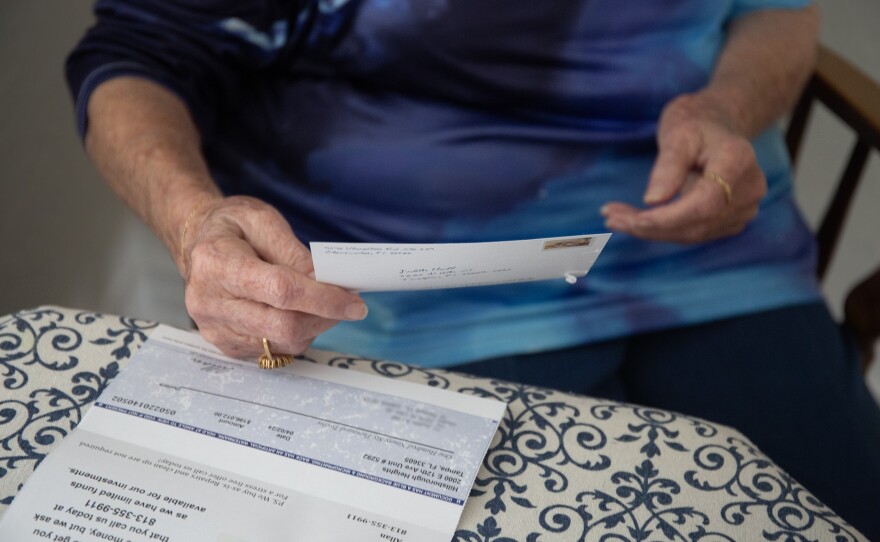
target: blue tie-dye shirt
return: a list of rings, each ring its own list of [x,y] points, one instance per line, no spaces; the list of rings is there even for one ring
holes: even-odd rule
[[[249,194],[270,201],[283,212],[302,241],[451,242],[519,239],[605,231],[598,208],[613,199],[639,204],[656,151],[655,136],[658,114],[671,98],[706,85],[732,20],[755,9],[803,7],[802,0],[302,0],[297,2],[240,0],[101,0],[97,4],[98,21],[70,57],[67,66],[81,133],[87,129],[86,104],[90,92],[102,81],[121,74],[139,74],[165,85],[186,101],[202,133],[205,153],[216,181],[227,194]],[[504,355],[564,347],[815,300],[819,296],[813,276],[813,243],[792,200],[789,164],[778,130],[770,129],[753,142],[770,186],[758,216],[741,235],[705,245],[682,245],[642,241],[622,234],[614,235],[588,277],[573,285],[560,281],[451,290],[364,294],[371,312],[364,322],[341,324],[318,339],[316,345],[331,349],[434,366]]]

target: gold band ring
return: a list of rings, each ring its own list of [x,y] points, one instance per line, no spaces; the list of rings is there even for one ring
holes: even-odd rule
[[[262,342],[264,353],[259,359],[259,367],[262,369],[273,369],[283,367],[289,365],[293,360],[293,356],[289,354],[275,355],[272,354],[269,348],[268,339],[263,336]]]
[[[732,199],[732,189],[729,183],[722,177],[716,173],[709,171],[704,172],[704,177],[713,181],[722,189],[726,204],[730,204]]]

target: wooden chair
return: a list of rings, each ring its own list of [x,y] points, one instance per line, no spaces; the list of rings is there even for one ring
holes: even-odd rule
[[[856,134],[856,142],[817,232],[818,252],[818,275],[820,280],[824,277],[832,258],[852,200],[871,149],[880,149],[880,86],[853,65],[826,47],[820,46],[816,69],[793,113],[787,130],[786,141],[793,165],[796,160],[814,101],[820,101]],[[874,356],[873,348],[880,335],[880,266],[876,271],[856,285],[847,295],[844,305],[844,323],[851,328],[857,339],[863,371],[867,370]]]

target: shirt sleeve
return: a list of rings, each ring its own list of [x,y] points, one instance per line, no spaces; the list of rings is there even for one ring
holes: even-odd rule
[[[209,134],[222,105],[234,103],[242,80],[257,71],[272,66],[286,50],[305,2],[273,0],[99,0],[95,6],[96,23],[85,35],[69,56],[66,63],[66,77],[74,99],[77,128],[82,138],[87,132],[87,106],[90,95],[98,85],[111,78],[123,75],[135,75],[149,79],[168,88],[185,102],[203,136]]]
[[[762,9],[799,9],[804,8],[812,4],[813,0],[734,0],[733,7],[728,20],[731,20],[750,12]]]

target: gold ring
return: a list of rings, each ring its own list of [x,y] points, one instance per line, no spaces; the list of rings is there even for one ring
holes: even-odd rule
[[[269,348],[268,339],[263,336],[262,342],[264,353],[259,359],[259,367],[262,369],[273,369],[288,366],[293,360],[293,356],[289,354],[275,355],[272,354]]]
[[[722,189],[726,203],[730,205],[732,198],[732,189],[728,182],[722,177],[716,173],[708,171],[704,172],[704,177],[705,177],[713,181]]]

